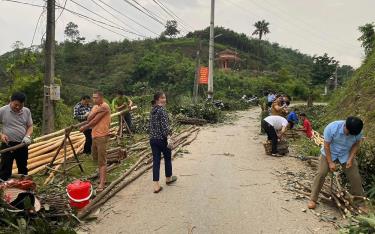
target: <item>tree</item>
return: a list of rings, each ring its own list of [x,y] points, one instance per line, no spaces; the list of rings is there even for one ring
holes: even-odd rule
[[[375,24],[373,23],[368,23],[364,25],[359,27],[359,31],[362,33],[361,37],[358,38],[358,40],[362,42],[362,46],[365,50],[365,53],[367,57],[373,50],[375,46]]]
[[[176,36],[181,33],[180,32],[180,30],[179,32],[178,27],[177,21],[173,20],[168,20],[165,27],[165,31],[163,32],[161,36],[175,37]]]
[[[258,21],[254,24],[255,30],[252,34],[253,35],[257,35],[259,36],[259,40],[262,40],[264,34],[265,35],[269,33],[270,33],[269,27],[270,23],[265,21],[266,20],[261,20],[263,21]]]
[[[336,61],[333,57],[329,57],[326,52],[323,56],[314,56],[313,59],[313,65],[312,72],[311,76],[313,85],[326,84],[327,80],[331,78],[335,72],[338,65],[338,61]]]
[[[80,43],[80,42],[85,40],[85,38],[80,36],[80,33],[78,29],[78,25],[72,22],[69,22],[65,28],[64,32],[65,36],[69,38],[72,41],[70,42],[75,42]]]

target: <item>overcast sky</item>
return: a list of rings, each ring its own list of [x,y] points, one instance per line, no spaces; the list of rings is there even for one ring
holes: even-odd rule
[[[343,64],[349,64],[355,67],[359,66],[363,57],[363,51],[357,39],[360,35],[358,31],[358,26],[375,21],[374,11],[375,7],[375,0],[252,0],[216,0],[215,25],[221,26],[250,35],[254,29],[252,25],[258,20],[264,19],[270,23],[270,33],[265,39],[300,51],[311,55],[327,53],[339,60]],[[64,28],[67,23],[72,21],[79,25],[80,33],[89,41],[97,39],[98,37],[109,40],[122,40],[125,36],[132,39],[140,37],[116,28],[128,29],[142,35],[154,37],[163,30],[163,26],[126,3],[125,0],[100,0],[111,6],[123,15],[105,6],[98,0],[73,0],[99,15],[97,15],[78,6],[71,0],[67,0],[66,8],[101,21],[118,28],[104,26],[123,35],[116,34],[78,17],[67,11],[63,12],[56,25],[56,38],[60,41],[64,40]],[[0,23],[1,27],[0,46],[0,54],[10,51],[14,42],[18,40],[23,42],[25,46],[30,46],[38,19],[44,9],[0,0]],[[210,9],[210,0],[158,0],[175,13],[184,24],[185,31],[205,28],[209,25]],[[160,21],[171,19],[153,0],[138,0],[137,2],[157,16]],[[41,38],[45,31],[46,14],[43,13],[35,35],[34,44],[40,44]],[[44,0],[18,0],[39,5],[44,5]],[[59,5],[64,5],[65,0],[56,0]],[[94,3],[97,3],[111,13],[105,11]],[[61,9],[57,9],[56,16],[60,15]],[[98,17],[103,15],[106,19]],[[130,18],[124,18],[124,14]],[[134,23],[131,19],[139,24]]]

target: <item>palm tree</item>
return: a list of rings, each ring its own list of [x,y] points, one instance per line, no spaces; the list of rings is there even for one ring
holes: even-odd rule
[[[270,23],[265,21],[266,20],[261,20],[263,21],[258,21],[254,24],[255,30],[252,34],[253,35],[259,35],[259,40],[262,40],[263,35],[265,35],[269,33],[270,33],[269,28]]]
[[[258,62],[258,72],[261,71],[262,67],[261,69],[261,42],[263,35],[270,33],[269,27],[270,23],[265,21],[266,20],[260,20],[262,21],[257,21],[254,25],[256,29],[255,30],[252,34],[253,35],[257,35],[259,36],[258,51],[257,53],[259,61]]]

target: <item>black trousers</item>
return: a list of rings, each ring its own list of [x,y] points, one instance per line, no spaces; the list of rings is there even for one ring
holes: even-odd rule
[[[16,162],[18,170],[18,174],[27,175],[28,173],[27,165],[28,155],[28,147],[26,146],[19,149],[5,153],[1,155],[0,166],[0,179],[4,180],[8,180],[11,177],[14,158]],[[5,149],[19,144],[19,142],[10,142],[9,141],[8,146],[4,144],[1,145],[1,149]]]
[[[264,120],[262,120],[262,124],[261,122],[262,127],[266,133],[268,137],[268,141],[269,139],[272,143],[272,154],[277,154],[277,149],[278,137],[275,129],[274,128],[274,127]]]
[[[127,124],[130,130],[131,128],[132,130],[132,116],[130,112],[126,112],[128,113],[125,113],[124,117],[125,121]]]
[[[91,136],[92,130],[93,129],[88,129],[83,132],[85,136],[85,142],[84,149],[83,153],[87,154],[91,154],[92,138],[92,134]]]
[[[160,177],[160,171],[161,153],[163,153],[165,166],[165,176],[167,177],[171,177],[172,175],[172,165],[171,150],[167,147],[168,143],[167,144],[167,139],[160,140],[158,139],[151,139],[150,142],[151,147],[153,155],[153,181],[159,181]]]

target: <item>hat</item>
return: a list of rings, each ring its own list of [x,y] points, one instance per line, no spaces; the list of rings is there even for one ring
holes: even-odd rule
[[[18,212],[24,210],[25,210],[25,202],[27,198],[29,198],[31,202],[31,206],[32,206],[34,211],[37,212],[41,209],[41,204],[40,202],[34,194],[30,192],[16,188],[7,188],[3,190],[3,200],[11,206],[11,207],[15,209],[13,210]]]

